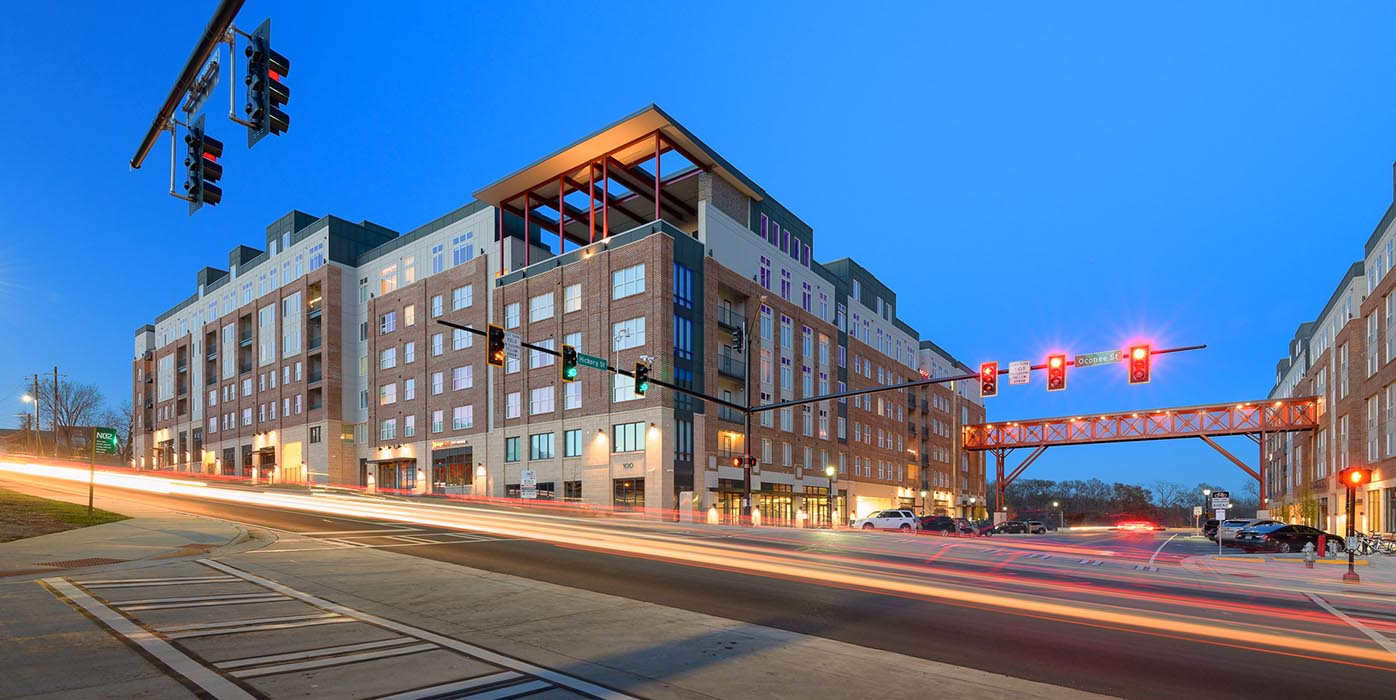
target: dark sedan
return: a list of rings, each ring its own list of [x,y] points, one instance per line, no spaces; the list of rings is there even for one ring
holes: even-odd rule
[[[990,531],[995,534],[1029,534],[1029,525],[1026,521],[1016,520],[1011,520],[999,524]]]
[[[974,532],[968,522],[961,518],[953,518],[949,516],[939,515],[941,516],[925,516],[920,518],[918,529],[922,532],[939,532],[949,534],[973,534]]]
[[[1318,540],[1321,535],[1326,538],[1326,546],[1330,552],[1342,552],[1345,546],[1341,537],[1304,525],[1291,525],[1277,524],[1242,530],[1236,537],[1235,545],[1246,552],[1266,551],[1282,553],[1301,552],[1307,543],[1313,543],[1317,552]]]

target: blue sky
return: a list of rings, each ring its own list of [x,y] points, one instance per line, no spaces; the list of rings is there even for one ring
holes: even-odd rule
[[[238,22],[246,30],[272,15],[275,45],[292,59],[291,131],[246,151],[242,129],[224,119],[225,91],[209,107],[210,131],[226,142],[223,204],[189,217],[184,204],[166,195],[168,142],[162,139],[140,172],[126,165],[216,3],[18,3],[0,26],[0,70],[8,87],[0,127],[8,135],[0,177],[0,318],[0,374],[14,385],[13,414],[24,375],[58,366],[73,379],[97,382],[114,401],[128,396],[133,329],[194,290],[193,272],[204,265],[223,267],[233,245],[259,243],[264,226],[292,207],[407,230],[465,203],[474,189],[653,101],[663,107],[814,227],[816,259],[854,257],[897,291],[902,318],[971,365],[1115,348],[1136,337],[1162,345],[1209,344],[1208,350],[1158,359],[1151,385],[1130,388],[1115,368],[1073,371],[1065,393],[1005,385],[989,409],[996,420],[1260,398],[1297,324],[1315,316],[1391,201],[1396,135],[1390,120],[1393,6],[1388,4],[1240,3],[912,3],[901,7],[799,4],[799,11],[738,2],[692,5],[522,3],[482,9],[471,3],[276,3],[248,0]],[[1243,485],[1244,475],[1197,440],[1047,451],[1026,476]],[[1229,444],[1254,461],[1255,447],[1239,438]]]

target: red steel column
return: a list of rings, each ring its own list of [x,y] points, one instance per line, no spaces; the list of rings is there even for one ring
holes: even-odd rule
[[[654,193],[655,221],[661,220],[660,191],[661,186],[660,169],[660,158],[661,154],[660,137],[660,132],[656,130],[655,135]]]
[[[1004,463],[1005,455],[1002,449],[994,451],[996,459],[996,511],[1007,511],[1004,501],[1004,493],[1005,489],[1004,478]]]
[[[1260,439],[1259,443],[1260,459],[1258,472],[1259,474],[1259,505],[1260,509],[1268,510],[1268,457],[1266,441],[1267,435],[1263,430],[1259,435]]]
[[[603,167],[603,239],[608,238],[610,233],[609,224],[609,159],[604,159],[602,163]]]
[[[525,201],[524,218],[525,268],[530,264],[530,251],[531,247],[530,242],[531,227],[530,223],[531,201],[531,190],[524,194]]]
[[[588,220],[589,228],[589,243],[594,243],[595,237],[595,220],[594,211],[595,207],[594,174],[594,163],[589,163],[588,170],[588,191],[589,197]]]
[[[503,201],[498,209],[497,253],[499,260],[499,274],[501,277],[504,273],[504,257],[503,253],[504,245],[504,218]]]
[[[565,215],[564,188],[564,177],[559,175],[558,186],[558,212],[559,218],[558,222],[559,248],[559,255],[565,253],[565,234],[564,219]]]

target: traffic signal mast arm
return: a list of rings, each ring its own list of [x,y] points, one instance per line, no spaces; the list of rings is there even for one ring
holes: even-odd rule
[[[650,384],[681,393],[739,411],[748,411],[747,407],[736,403],[677,386],[655,378],[651,375],[648,379]],[[482,336],[487,336],[487,331],[439,319],[436,323],[455,329],[469,332]],[[561,358],[562,353],[558,350],[521,341],[519,346],[538,352]],[[606,369],[612,373],[634,378],[634,371],[621,369],[611,366],[608,361]]]

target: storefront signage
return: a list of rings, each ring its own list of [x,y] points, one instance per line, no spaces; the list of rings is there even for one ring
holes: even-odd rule
[[[470,444],[468,439],[453,439],[449,440],[440,440],[432,441],[431,444],[432,449],[440,449],[452,447],[465,446]]]

